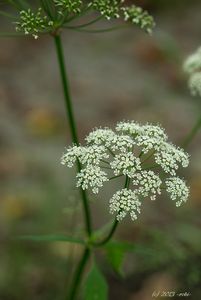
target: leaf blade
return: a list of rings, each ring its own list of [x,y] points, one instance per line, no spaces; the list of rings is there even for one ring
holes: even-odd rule
[[[107,300],[108,298],[108,285],[103,275],[95,262],[94,262],[86,280],[85,285],[84,296],[84,300]]]

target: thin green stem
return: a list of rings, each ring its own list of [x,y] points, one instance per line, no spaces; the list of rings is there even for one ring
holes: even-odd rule
[[[122,174],[114,176],[110,178],[108,179],[111,180],[124,176],[125,175]]]
[[[124,188],[128,188],[130,183],[130,179],[126,174],[126,179]]]
[[[109,233],[103,240],[99,242],[93,243],[93,246],[98,247],[100,247],[106,244],[112,237],[114,233],[115,232],[119,222],[117,219],[115,219],[111,229]]]
[[[125,28],[127,25],[128,27],[127,23],[126,25],[111,27],[111,28],[95,29],[90,29],[92,30],[88,29],[78,28],[71,26],[65,26],[65,28],[66,28],[77,31],[81,32],[92,33],[100,33],[109,32]]]
[[[71,25],[63,26],[69,29],[79,29],[87,27],[96,23],[102,19],[103,19],[103,16],[102,15],[98,17],[97,18],[90,21],[89,22],[78,25],[70,26]]]
[[[155,150],[151,152],[141,163],[142,164],[148,160],[154,155],[155,151]]]
[[[63,24],[65,24],[75,20],[81,17],[82,16],[83,16],[91,10],[91,8],[87,6],[86,5],[85,9],[84,9],[78,14],[76,14],[66,19],[65,19]],[[67,17],[67,14],[64,16]]]
[[[106,147],[107,149],[113,157],[115,156],[114,152],[108,147]]]
[[[66,114],[67,116],[70,129],[72,141],[77,145],[79,144],[78,136],[76,126],[72,104],[71,98],[69,90],[69,87],[67,75],[65,67],[65,62],[62,44],[61,38],[59,34],[58,34],[54,36],[54,38],[57,55],[60,71],[64,95],[66,107]],[[88,236],[90,236],[92,232],[91,223],[91,219],[89,206],[86,192],[84,190],[80,189],[81,194],[83,202],[84,213],[85,217],[86,233],[87,231]],[[81,164],[77,159],[77,168],[80,173],[81,168]]]
[[[85,267],[90,256],[90,250],[89,248],[85,248],[85,249],[82,256],[80,261],[75,272],[75,273],[71,287],[70,292],[67,298],[67,300],[72,300],[76,299],[76,298],[78,291],[79,287],[82,277]]]
[[[189,146],[189,145],[197,134],[201,128],[201,116],[200,116],[193,127],[190,132],[185,139],[182,144],[182,147],[185,148]]]
[[[111,170],[111,167],[105,166],[100,166],[101,168]]]
[[[60,35],[59,34],[54,36],[55,43],[58,59],[58,61],[60,69],[62,83],[65,100],[66,108],[66,113],[68,117],[71,134],[72,140],[74,143],[78,145],[79,144],[75,120],[74,117],[73,109],[72,105],[71,98],[69,90],[69,86],[66,72],[65,65],[65,61],[64,56],[62,43]]]
[[[50,19],[51,20],[53,20],[53,15],[51,9],[51,7],[50,7],[48,2],[43,0],[40,0],[40,4],[44,11],[48,16]]]
[[[101,158],[101,162],[103,162],[107,164],[111,164],[109,162],[102,159]]]

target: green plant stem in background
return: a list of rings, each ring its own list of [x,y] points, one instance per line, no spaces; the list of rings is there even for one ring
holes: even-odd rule
[[[65,101],[66,107],[66,112],[69,122],[70,130],[73,143],[77,144],[78,145],[79,144],[77,131],[76,126],[76,124],[73,111],[72,103],[70,94],[69,87],[66,70],[65,67],[65,60],[64,56],[62,43],[61,38],[59,34],[58,34],[54,36],[54,37],[57,53],[59,66],[60,70],[62,83]]]
[[[75,276],[74,276],[70,291],[69,296],[68,294],[67,300],[72,300],[76,299],[77,294],[79,286],[81,281],[82,275],[84,271],[86,264],[90,256],[90,250],[87,246],[84,251],[81,259],[79,263],[75,272]]]
[[[71,134],[72,142],[77,145],[79,144],[78,134],[77,133],[76,124],[74,116],[72,103],[70,94],[68,80],[65,65],[65,60],[64,56],[62,43],[60,34],[55,34],[54,37],[59,67],[60,69],[61,78],[63,89],[66,107],[66,113],[68,120],[69,125]],[[81,195],[83,202],[83,203],[85,218],[86,231],[88,236],[91,236],[92,231],[91,226],[91,222],[90,211],[86,192],[84,190],[80,189]],[[77,168],[80,173],[81,167],[81,165],[79,161],[77,161]]]
[[[190,132],[187,136],[182,144],[182,147],[185,148],[188,146],[197,134],[201,128],[201,116],[200,116],[193,127]]]

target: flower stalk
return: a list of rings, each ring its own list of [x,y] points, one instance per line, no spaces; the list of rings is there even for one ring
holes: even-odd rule
[[[70,129],[71,134],[72,142],[78,146],[79,142],[76,125],[71,98],[70,93],[68,81],[67,74],[65,66],[65,61],[61,37],[59,33],[54,34],[54,38],[56,50],[58,61],[61,77],[61,79],[63,90],[66,108],[66,113]],[[88,237],[91,235],[92,231],[91,226],[91,222],[90,211],[86,192],[82,189],[80,189],[81,196],[83,201],[83,205],[85,218],[85,222],[86,230]],[[80,160],[76,160],[78,173],[79,172],[81,171],[81,165],[79,161]]]
[[[87,263],[90,257],[91,252],[89,248],[87,247],[85,248],[80,261],[75,272],[75,273],[69,294],[66,299],[67,300],[72,300],[76,299],[76,298],[82,277],[84,271]]]

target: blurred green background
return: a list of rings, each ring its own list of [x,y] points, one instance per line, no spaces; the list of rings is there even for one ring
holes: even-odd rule
[[[43,244],[16,240],[17,236],[25,234],[67,233],[81,236],[83,228],[81,205],[74,179],[74,171],[60,165],[60,158],[65,146],[70,143],[70,135],[66,120],[64,104],[53,41],[49,36],[36,40],[29,38],[0,38],[0,106],[1,110],[0,125],[0,177],[1,183],[0,208],[0,300],[61,300],[67,292],[73,270],[83,248],[59,242]],[[98,126],[114,126],[115,122],[125,119],[146,122],[161,123],[174,143],[180,145],[201,113],[201,99],[191,97],[187,87],[187,80],[182,70],[183,60],[201,44],[200,24],[201,20],[201,1],[146,1],[135,1],[151,11],[155,17],[157,25],[152,37],[135,28],[109,33],[93,35],[68,31],[63,32],[66,59],[81,142],[92,128]],[[154,291],[173,291],[190,293],[189,297],[179,297],[196,300],[201,299],[201,237],[200,233],[201,189],[201,135],[198,134],[187,150],[191,153],[191,165],[182,175],[186,177],[191,187],[191,196],[189,202],[179,209],[167,198],[162,197],[154,202],[148,201],[143,207],[143,212],[137,222],[124,221],[115,236],[117,240],[129,241],[136,245],[136,249],[127,253],[123,261],[123,279],[107,264],[113,254],[109,250],[107,260],[101,253],[97,254],[102,268],[110,285],[110,299],[150,300]],[[104,191],[91,201],[95,229],[112,219],[108,211],[108,191]],[[7,26],[8,21],[0,17],[1,27]]]

